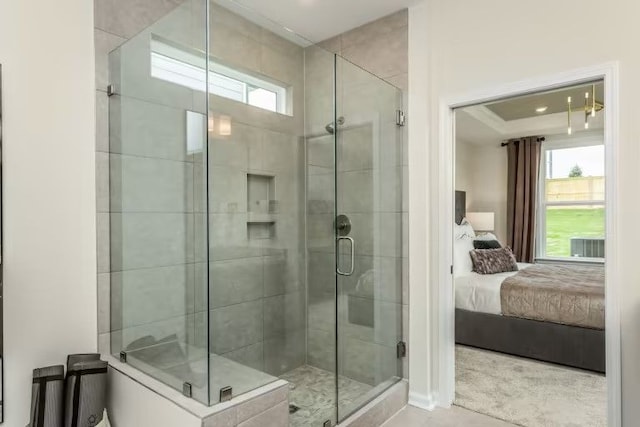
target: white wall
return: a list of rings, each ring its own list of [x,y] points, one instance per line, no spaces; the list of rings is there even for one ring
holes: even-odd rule
[[[181,427],[198,427],[202,425],[201,419],[164,397],[122,373],[110,368],[108,372],[109,387],[107,400],[110,422],[113,426],[122,427],[170,426]]]
[[[439,127],[438,106],[441,99],[533,77],[559,73],[563,71],[617,60],[620,64],[619,164],[614,172],[619,184],[619,208],[612,212],[617,229],[617,246],[621,297],[622,345],[622,397],[623,425],[632,427],[640,417],[640,407],[635,401],[640,393],[640,332],[640,276],[636,261],[637,243],[640,239],[640,229],[635,225],[640,214],[640,200],[635,196],[640,178],[640,120],[640,106],[636,99],[640,91],[640,53],[630,41],[640,39],[640,27],[636,22],[640,5],[634,1],[613,0],[605,3],[594,0],[542,0],[535,2],[515,2],[511,0],[491,0],[463,3],[447,0],[428,0],[428,12],[421,17],[420,25],[428,30],[421,43],[415,41],[409,45],[419,45],[421,49],[410,49],[410,64],[418,62],[424,57],[429,59],[429,66],[421,71],[431,90],[428,96],[429,115],[412,119],[426,120],[431,128],[429,145],[433,151],[442,131]],[[597,23],[598,29],[594,37],[584,37],[590,23]],[[432,351],[438,353],[437,339],[431,339]],[[432,167],[437,169],[437,163],[433,162]],[[412,66],[410,73],[417,70]]]
[[[482,144],[482,145],[459,140],[456,143],[455,190],[467,191],[466,198],[467,212],[493,212],[495,216],[495,227],[494,231],[499,241],[505,244],[507,236],[507,183],[508,165],[507,148],[500,146],[500,141],[496,141],[493,145]]]
[[[473,174],[472,165],[473,146],[468,142],[457,140],[455,150],[455,183],[454,188],[458,191],[463,191],[467,192],[467,206],[469,197],[471,197],[471,191],[473,186],[472,179]]]
[[[82,0],[5,0],[0,3],[0,61],[2,65],[3,105],[4,267],[4,293],[5,427],[23,427],[28,421],[32,368],[65,362],[67,353],[96,350],[96,282],[95,233],[94,104],[93,2]]]
[[[437,359],[434,350],[432,337],[438,326],[429,323],[430,307],[435,307],[439,301],[431,299],[431,295],[428,291],[427,280],[430,273],[430,259],[434,257],[429,244],[431,238],[429,225],[437,222],[437,216],[432,214],[436,209],[430,210],[429,185],[435,175],[425,166],[429,164],[428,138],[430,129],[426,119],[429,113],[429,105],[426,101],[429,93],[429,82],[423,73],[428,69],[429,61],[428,52],[423,49],[428,37],[428,31],[424,23],[428,15],[427,4],[420,4],[409,9],[409,84],[408,109],[410,113],[408,120],[408,169],[409,240],[409,347],[409,404],[425,408],[432,408],[436,397],[432,394],[437,376],[433,369]]]

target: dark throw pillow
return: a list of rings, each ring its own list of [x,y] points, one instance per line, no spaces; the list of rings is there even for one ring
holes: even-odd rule
[[[479,274],[491,274],[514,271],[518,271],[517,263],[514,255],[509,247],[503,247],[505,248],[491,249],[476,249],[470,252],[470,254],[473,264],[473,271]]]
[[[499,241],[495,240],[474,240],[473,243],[475,249],[497,249],[502,247]]]

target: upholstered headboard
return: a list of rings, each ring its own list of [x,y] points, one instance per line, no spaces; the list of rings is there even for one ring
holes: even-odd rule
[[[455,190],[455,220],[456,224],[460,224],[462,220],[466,215],[466,191],[459,191]]]

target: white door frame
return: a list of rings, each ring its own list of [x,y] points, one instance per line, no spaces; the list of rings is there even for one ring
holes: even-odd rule
[[[453,262],[453,241],[455,148],[454,109],[504,98],[552,89],[603,78],[605,89],[605,130],[606,224],[605,303],[607,400],[608,404],[607,414],[609,427],[621,427],[621,367],[619,283],[617,255],[619,251],[617,227],[619,212],[617,188],[618,178],[616,166],[618,162],[618,117],[619,113],[618,62],[611,62],[551,75],[539,77],[467,93],[441,100],[439,110],[439,140],[438,145],[439,183],[434,194],[439,205],[438,212],[438,262],[434,279],[438,285],[439,309],[435,320],[439,326],[438,383],[438,405],[448,407],[453,403],[455,394],[455,341],[454,326],[455,306],[451,266]]]

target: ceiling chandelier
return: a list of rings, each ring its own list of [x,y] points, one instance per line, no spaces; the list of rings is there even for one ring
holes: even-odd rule
[[[595,117],[596,112],[600,111],[604,108],[604,104],[596,100],[595,93],[595,84],[591,84],[591,90],[585,92],[584,101],[584,107],[576,109],[576,111],[584,110],[584,129],[589,129],[589,121],[590,117]],[[568,135],[572,135],[572,125],[571,121],[572,105],[572,98],[570,95],[567,99],[568,106],[567,119],[567,131]]]

